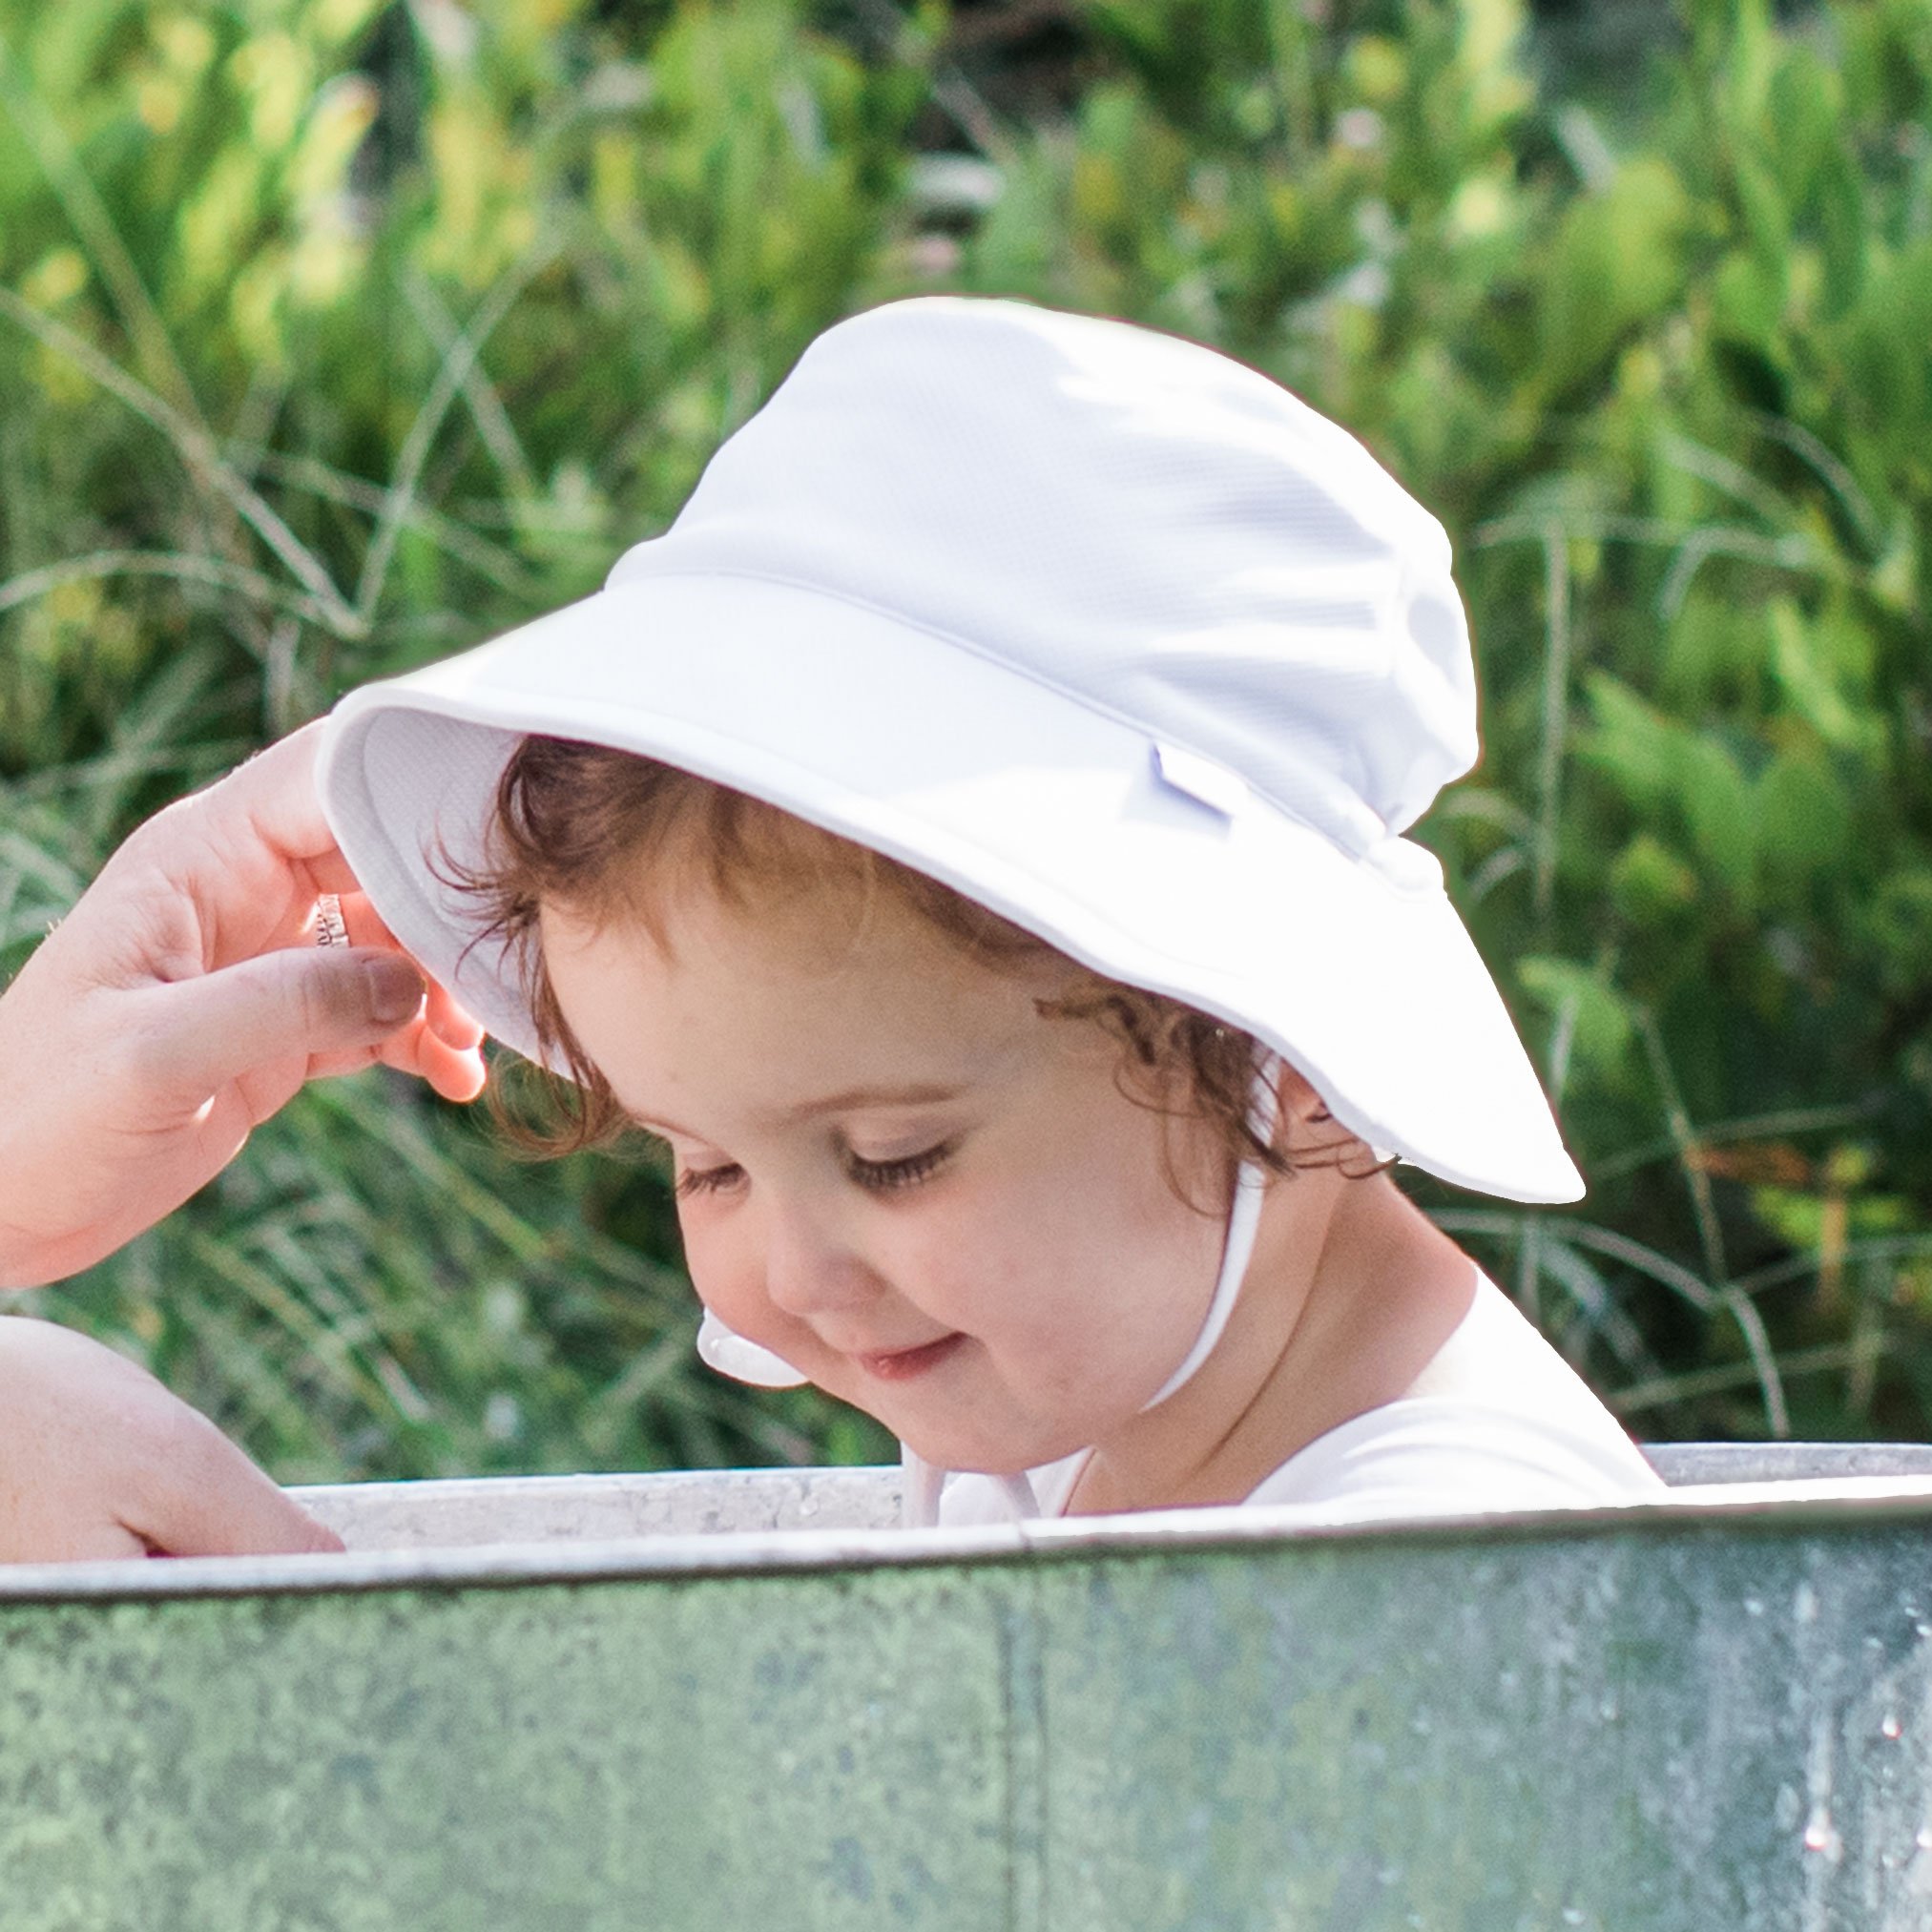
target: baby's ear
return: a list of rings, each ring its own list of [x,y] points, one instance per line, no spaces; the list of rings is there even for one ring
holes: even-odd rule
[[[1326,1121],[1332,1117],[1328,1106],[1305,1077],[1284,1061],[1278,1061],[1276,1072],[1277,1096],[1280,1114],[1284,1120],[1308,1125]]]
[[[1364,1178],[1393,1166],[1395,1156],[1371,1145],[1335,1121],[1331,1109],[1304,1076],[1280,1062],[1276,1077],[1279,1115],[1291,1143],[1300,1143],[1295,1157],[1304,1164],[1332,1166],[1347,1178]]]

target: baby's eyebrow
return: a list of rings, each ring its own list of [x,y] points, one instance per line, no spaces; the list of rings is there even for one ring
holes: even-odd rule
[[[911,1106],[945,1103],[958,1098],[966,1090],[958,1084],[924,1082],[896,1086],[862,1086],[850,1089],[784,1110],[775,1117],[788,1124],[834,1112],[882,1106]]]
[[[923,1082],[897,1086],[880,1085],[854,1087],[772,1112],[766,1116],[778,1125],[792,1125],[827,1114],[871,1107],[943,1104],[959,1098],[967,1090],[960,1084]],[[702,1141],[705,1137],[667,1121],[626,1110],[635,1126],[661,1137],[675,1134],[689,1140]]]

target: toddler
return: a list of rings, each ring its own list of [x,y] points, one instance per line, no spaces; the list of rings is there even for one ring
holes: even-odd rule
[[[1583,1383],[1390,1177],[1397,1161],[1520,1201],[1566,1201],[1582,1189],[1500,999],[1409,825],[1476,755],[1473,664],[1444,531],[1353,440],[1260,374],[1203,347],[1124,324],[993,301],[916,300],[835,326],[716,458],[672,530],[621,558],[602,592],[460,657],[349,696],[329,724],[320,779],[340,845],[396,938],[497,1035],[551,1071],[566,1145],[640,1126],[668,1142],[707,1361],[754,1381],[811,1381],[880,1418],[904,1442],[912,1523],[1257,1501],[1315,1522],[1620,1501],[1655,1493],[1649,1466]]]

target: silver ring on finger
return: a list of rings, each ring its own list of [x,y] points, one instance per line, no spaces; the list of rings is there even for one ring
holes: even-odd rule
[[[339,895],[323,894],[317,901],[315,945],[320,947],[347,946],[350,943]]]

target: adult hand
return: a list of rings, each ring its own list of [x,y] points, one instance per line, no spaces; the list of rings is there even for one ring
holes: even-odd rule
[[[183,1202],[233,1158],[253,1128],[277,1111],[308,1078],[354,1070],[379,1060],[420,1075],[447,1098],[471,1100],[485,1086],[481,1029],[441,988],[427,985],[361,896],[322,816],[313,787],[317,726],[275,745],[218,783],[164,810],[135,833],[0,998],[0,1288],[36,1285],[88,1267]],[[314,945],[318,897],[341,894],[350,946]]]
[[[44,1320],[0,1317],[0,1563],[170,1555],[294,1552],[341,1549],[341,1539],[301,1509],[207,1420],[182,1403],[138,1366],[89,1339]]]

